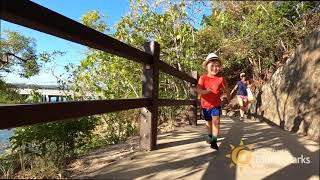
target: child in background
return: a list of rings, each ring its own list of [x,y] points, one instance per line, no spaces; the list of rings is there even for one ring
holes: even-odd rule
[[[248,95],[247,91],[248,85],[249,84],[246,77],[245,73],[240,73],[240,82],[239,80],[233,89],[232,88],[231,95],[237,90],[237,93],[236,93],[239,106],[240,106],[240,121],[244,121],[244,115],[246,111],[247,113],[249,103],[248,100]]]

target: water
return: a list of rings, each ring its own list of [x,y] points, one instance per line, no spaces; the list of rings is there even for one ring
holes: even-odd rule
[[[2,154],[7,147],[8,149],[9,143],[9,138],[13,136],[14,134],[14,129],[9,129],[11,130],[0,130],[0,154]]]

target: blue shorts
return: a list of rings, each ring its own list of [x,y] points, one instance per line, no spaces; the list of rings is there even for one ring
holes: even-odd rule
[[[211,121],[213,116],[217,116],[220,117],[221,115],[221,108],[220,106],[218,107],[213,107],[212,109],[208,109],[204,108],[202,110],[204,118],[206,121]]]

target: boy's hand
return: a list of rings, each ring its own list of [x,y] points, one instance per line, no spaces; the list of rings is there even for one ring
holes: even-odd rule
[[[220,98],[222,102],[229,102],[229,101],[226,96],[221,96]]]
[[[211,89],[209,88],[205,89],[203,89],[203,93],[204,92],[203,94],[208,94],[211,92]]]
[[[209,92],[207,93],[212,92],[212,90],[209,86],[206,90]]]
[[[208,94],[211,92],[211,89],[207,89],[205,90],[207,95]]]
[[[204,94],[208,94],[212,91],[208,89],[203,89],[197,88],[197,93],[200,95]]]

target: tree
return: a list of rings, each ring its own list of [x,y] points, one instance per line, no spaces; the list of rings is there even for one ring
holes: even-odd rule
[[[0,79],[0,103],[3,104],[12,104],[16,103],[23,102],[23,100],[21,96],[13,89],[8,86],[5,82]]]
[[[44,64],[49,62],[53,60],[56,56],[60,56],[65,53],[60,51],[46,52],[36,53],[36,42],[34,38],[28,37],[25,36],[13,31],[5,31],[1,34],[0,45],[1,43],[0,56],[0,74],[0,78],[5,73],[18,73],[22,77],[28,78],[37,74],[38,74],[41,68]]]
[[[200,48],[197,52],[200,54],[213,51],[218,51],[219,56],[224,60],[225,64],[224,74],[233,81],[237,79],[240,72],[243,71],[253,75],[254,79],[264,81],[268,80],[266,77],[285,62],[288,56],[301,40],[319,26],[319,2],[229,2],[219,1],[212,4],[213,11],[211,16],[205,17],[203,22],[206,26],[197,32],[197,43]]]
[[[22,67],[22,71],[19,74],[24,77],[29,77],[38,73],[39,71],[39,66],[36,60],[35,40],[33,38],[29,38],[22,35],[16,32],[10,31],[4,31],[4,32],[1,36],[0,65],[0,70],[3,71],[10,72],[14,71],[15,66],[19,66]]]
[[[0,51],[0,94],[4,94],[0,98],[0,103],[16,103],[25,101],[19,95],[19,94],[14,91],[14,87],[6,84],[2,78],[8,73],[12,74],[18,74],[22,77],[27,78],[38,74],[41,68],[47,63],[53,60],[56,56],[60,56],[64,54],[64,53],[60,51],[46,52],[36,53],[36,42],[34,38],[28,37],[25,36],[13,31],[5,31],[1,33],[1,37],[0,42],[1,46]]]

